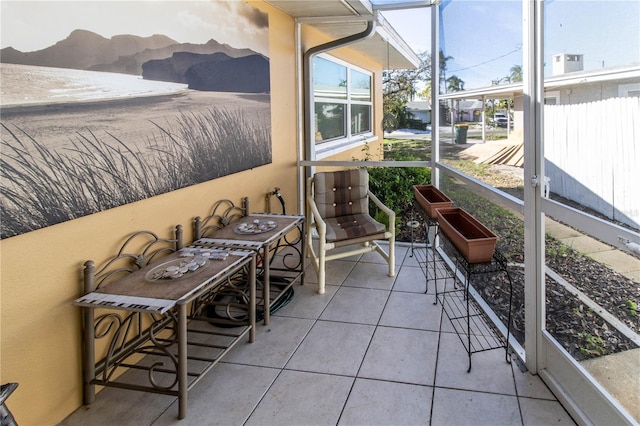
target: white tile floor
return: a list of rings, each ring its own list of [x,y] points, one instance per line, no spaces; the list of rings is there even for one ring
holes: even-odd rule
[[[316,294],[316,273],[309,267],[305,286],[296,285],[294,299],[272,316],[269,326],[258,325],[256,343],[242,342],[189,392],[187,419],[177,420],[177,398],[113,388],[102,390],[91,407],[82,407],[63,421],[61,425],[245,425],[565,425],[575,423],[540,379],[505,362],[504,350],[499,349],[473,354],[473,369],[467,374],[467,353],[439,305],[434,305],[433,287],[424,295],[424,277],[408,247],[398,245],[396,277],[388,277],[381,258],[374,253],[351,259],[330,262],[327,273],[327,289],[324,295]]]

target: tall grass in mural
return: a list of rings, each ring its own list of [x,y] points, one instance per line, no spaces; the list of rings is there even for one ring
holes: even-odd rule
[[[0,176],[3,181],[0,190],[1,238],[6,238],[129,203],[271,162],[271,146],[270,125],[268,118],[249,121],[241,111],[210,109],[203,112],[181,114],[175,127],[156,125],[158,131],[149,136],[142,150],[129,147],[135,146],[110,134],[108,140],[101,140],[88,130],[85,134],[78,134],[71,140],[72,146],[60,152],[48,148],[20,128],[3,124],[2,156],[0,160]]]
[[[267,123],[258,127],[253,120],[249,121],[242,113],[229,110],[210,109],[205,112],[197,113],[182,113],[178,120],[177,133],[173,133],[156,124],[163,139],[159,142],[153,141],[153,150],[172,158],[175,163],[181,165],[181,170],[167,170],[167,174],[181,173],[183,179],[189,179],[187,185],[212,179],[271,162],[270,128]],[[171,152],[165,152],[162,146],[167,146]]]

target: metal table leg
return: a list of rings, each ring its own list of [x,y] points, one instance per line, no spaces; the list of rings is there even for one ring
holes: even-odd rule
[[[179,416],[178,414],[179,419],[184,419],[187,415],[187,394],[188,390],[187,375],[187,305],[183,303],[178,305],[178,321],[177,325],[178,331],[178,382]]]
[[[269,248],[266,244],[263,249],[263,293],[264,315],[264,325],[269,325],[270,315],[270,270],[269,266],[270,262],[270,252]]]

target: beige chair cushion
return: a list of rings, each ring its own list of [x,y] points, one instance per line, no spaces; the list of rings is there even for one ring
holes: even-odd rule
[[[372,218],[368,215],[360,214],[355,215],[349,215],[327,219],[326,222],[327,227],[326,234],[326,240],[330,242],[338,241],[379,234],[385,232],[385,226]]]
[[[368,214],[368,199],[367,195],[368,181],[368,174],[366,170],[362,169],[333,172],[319,172],[314,175],[314,200],[322,218],[326,219],[350,215],[364,214]]]
[[[314,177],[314,199],[320,213],[327,225],[326,241],[332,242],[385,233],[385,226],[371,218],[368,213],[368,198],[367,194],[368,182],[368,172],[363,169],[334,172],[317,172]]]

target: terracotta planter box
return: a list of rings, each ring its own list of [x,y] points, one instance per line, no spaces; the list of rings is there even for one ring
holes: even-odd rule
[[[492,258],[497,240],[497,236],[488,229],[474,217],[461,208],[437,209],[439,226],[442,231],[469,263],[481,263],[490,262]]]
[[[436,219],[437,217],[436,210],[440,208],[450,208],[453,203],[447,196],[432,185],[413,185],[414,193],[414,197],[418,203],[431,219]]]

